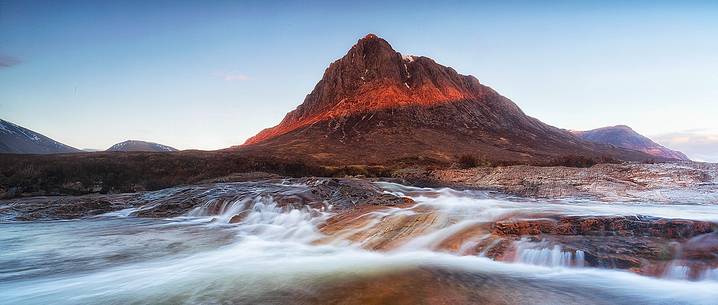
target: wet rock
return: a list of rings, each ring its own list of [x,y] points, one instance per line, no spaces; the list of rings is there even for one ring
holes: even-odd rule
[[[230,224],[238,223],[242,221],[249,215],[250,211],[251,210],[245,210],[241,212],[232,216],[229,221]]]
[[[294,179],[269,180],[258,182],[215,183],[171,188],[158,191],[126,194],[113,194],[76,196],[32,197],[9,200],[0,200],[0,219],[13,220],[57,219],[68,219],[92,216],[127,208],[138,208],[131,216],[157,218],[174,217],[184,215],[196,209],[201,209],[200,215],[220,215],[236,204],[248,204],[247,209],[257,200],[268,200],[285,209],[309,207],[318,210],[331,209],[335,211],[350,209],[365,205],[382,206],[395,206],[412,203],[411,199],[384,193],[382,189],[367,180],[356,179],[308,178]],[[230,219],[239,222],[242,218],[241,213]]]
[[[334,212],[354,208],[362,205],[393,206],[413,202],[411,199],[384,193],[382,189],[368,181],[360,179],[308,178],[299,179],[268,180],[261,182],[248,182],[217,184],[213,184],[175,188],[173,192],[158,198],[152,197],[141,205],[146,207],[132,214],[141,217],[173,217],[185,214],[196,208],[202,208],[204,214],[215,215],[224,213],[228,207],[243,201],[251,205],[253,200],[260,197],[270,200],[279,206],[286,209],[308,207],[319,210],[332,209]]]
[[[674,269],[684,273],[685,279],[698,279],[702,273],[718,266],[718,236],[716,224],[703,221],[636,216],[632,217],[614,216],[557,216],[549,217],[545,216],[538,218],[509,219],[497,221],[492,225],[492,234],[505,240],[513,240],[514,246],[493,250],[488,256],[498,260],[513,261],[520,254],[516,253],[518,245],[538,249],[549,249],[556,246],[569,253],[582,252],[584,266],[613,269],[622,269],[645,275],[664,277]]]
[[[682,258],[695,259],[707,259],[718,260],[718,233],[714,232],[712,233],[704,234],[696,236],[686,241],[680,249]]]
[[[641,216],[558,216],[553,218],[514,220],[505,220],[496,222],[493,227],[493,233],[500,235],[537,235],[541,234],[562,235],[621,236],[643,236],[658,237],[670,239],[686,238],[716,231],[717,225],[709,222],[693,220],[675,219],[669,219]]]
[[[420,235],[429,232],[432,226],[439,218],[439,214],[429,211],[421,211],[377,219],[373,216],[373,212],[381,213],[381,206],[366,206],[340,213],[330,219],[319,229],[329,237],[317,243],[328,243],[340,240],[345,240],[360,243],[363,249],[388,251],[402,245]]]
[[[166,198],[158,202],[149,203],[153,205],[145,209],[142,209],[132,214],[134,216],[140,217],[157,218],[174,217],[182,215],[205,202],[201,198],[193,197],[172,196],[174,197]]]
[[[335,207],[342,208],[347,208],[355,206],[360,203],[367,203],[372,205],[387,206],[395,206],[413,202],[410,198],[400,197],[385,193],[379,187],[367,180],[361,179],[341,179],[319,178],[303,178],[298,181],[308,185],[312,194],[323,200],[331,202]]]
[[[97,195],[75,196],[41,197],[34,197],[0,201],[0,219],[24,221],[43,219],[72,219],[97,215],[131,207],[128,202],[133,195],[129,194],[118,194],[116,195]]]
[[[647,200],[658,202],[672,202],[686,200],[694,202],[697,197],[704,203],[718,202],[718,190],[716,178],[718,174],[718,164],[690,162],[676,162],[672,163],[642,164],[637,163],[617,164],[599,164],[589,168],[578,168],[557,166],[547,167],[519,165],[515,166],[481,167],[466,169],[423,170],[415,168],[396,172],[396,177],[408,183],[416,183],[422,185],[494,190],[527,197],[553,198],[584,197],[608,201],[624,201]]]

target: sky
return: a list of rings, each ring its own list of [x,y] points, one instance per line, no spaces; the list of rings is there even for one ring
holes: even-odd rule
[[[401,53],[427,56],[462,73],[472,75],[518,104],[526,113],[559,128],[582,130],[624,124],[699,161],[718,161],[718,1],[450,1],[440,3],[436,1],[316,1],[16,1],[0,0],[0,117],[74,147],[102,149],[128,139],[149,140],[182,149],[218,149],[240,144],[262,129],[276,125],[287,112],[298,106],[319,80],[329,63],[343,56],[356,41],[368,33],[377,33]]]

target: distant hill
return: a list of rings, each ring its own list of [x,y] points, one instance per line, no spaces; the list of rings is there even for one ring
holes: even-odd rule
[[[654,142],[650,139],[636,132],[628,126],[622,125],[617,125],[585,131],[571,131],[576,135],[585,140],[597,143],[610,144],[618,147],[641,151],[659,157],[682,160],[690,160],[687,156],[681,152],[672,150]]]
[[[123,142],[115,144],[106,150],[111,152],[114,151],[123,151],[127,152],[131,151],[152,152],[168,152],[179,151],[172,147],[156,143],[136,140],[128,140]]]
[[[36,132],[7,121],[0,119],[0,153],[27,154],[43,154],[72,153],[81,152],[81,150],[75,148],[61,143]]]
[[[385,39],[369,34],[352,47],[345,56],[329,65],[321,79],[301,105],[287,114],[278,125],[264,130],[234,149],[256,154],[316,161],[325,164],[385,164],[403,160],[439,160],[443,162],[457,160],[459,156],[470,155],[488,160],[543,161],[572,156],[591,158],[606,157],[623,160],[646,160],[652,157],[642,152],[582,140],[565,130],[551,126],[525,114],[515,103],[483,84],[475,77],[460,74],[452,68],[441,65],[428,57],[399,54]]]

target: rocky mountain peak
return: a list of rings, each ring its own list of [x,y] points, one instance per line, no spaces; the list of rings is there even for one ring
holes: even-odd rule
[[[439,64],[427,57],[405,56],[395,51],[387,41],[373,34],[368,34],[351,47],[347,54],[331,64],[313,90],[295,110],[289,113],[278,126],[263,131],[248,140],[245,144],[252,144],[322,120],[385,109],[419,105],[433,105],[445,102],[476,99],[495,92],[489,88],[481,85],[475,77],[458,74],[454,69]]]
[[[545,124],[524,114],[515,103],[488,87],[480,84],[478,79],[469,75],[462,75],[452,68],[441,65],[428,57],[405,56],[394,50],[387,41],[371,33],[353,45],[345,55],[329,65],[322,78],[299,106],[288,114],[278,125],[264,130],[246,141],[242,148],[246,153],[271,154],[276,157],[310,159],[329,164],[380,164],[394,160],[418,159],[450,162],[462,155],[471,155],[494,160],[548,160],[561,156],[613,157],[630,160],[649,159],[645,153],[582,141],[568,132]]]
[[[352,47],[348,53],[350,54],[354,51],[355,52],[363,52],[368,55],[377,55],[383,53],[387,53],[392,54],[396,52],[388,42],[374,34],[369,33],[364,37],[358,40],[356,44]]]
[[[396,82],[400,83],[408,77],[408,72],[402,70],[403,65],[401,54],[395,51],[387,41],[373,34],[370,34],[359,40],[355,45],[351,47],[347,54],[330,65],[325,72],[323,79],[324,83],[321,82],[316,86],[323,85],[321,90],[326,93],[334,93],[343,94],[345,98],[368,84],[379,82],[391,83]]]

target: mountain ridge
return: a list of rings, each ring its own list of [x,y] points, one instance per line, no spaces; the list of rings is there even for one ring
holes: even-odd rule
[[[122,142],[114,144],[109,148],[105,151],[112,152],[131,152],[129,151],[138,152],[173,152],[178,150],[172,147],[158,143],[138,140],[127,140]]]
[[[585,140],[593,142],[613,145],[619,147],[641,151],[654,156],[685,161],[690,160],[686,155],[679,151],[670,149],[655,142],[649,138],[638,133],[627,125],[617,125],[613,126],[609,126],[583,131],[571,130],[571,132]]]
[[[481,85],[474,76],[458,74],[453,68],[439,65],[429,57],[409,55],[405,56],[395,51],[387,41],[373,34],[368,34],[353,46],[346,55],[330,64],[323,76],[312,91],[298,107],[286,115],[279,125],[264,130],[247,140],[244,144],[254,144],[264,140],[322,120],[375,110],[379,110],[412,105],[435,105],[443,102],[475,99],[488,94],[497,94],[491,88]]]
[[[607,157],[626,160],[644,160],[648,158],[646,154],[582,140],[565,130],[551,126],[525,114],[516,104],[489,87],[481,84],[476,77],[460,74],[450,67],[443,66],[428,57],[418,56],[404,56],[393,49],[389,43],[372,33],[359,40],[342,58],[331,63],[310,94],[276,126],[263,130],[236,149],[311,159],[318,161],[343,164],[360,163],[382,163],[392,159],[427,158],[449,161],[462,154],[474,154],[486,159],[501,160],[544,160],[561,156],[578,155],[593,157]]]
[[[69,153],[77,153],[82,151],[78,149],[59,142],[41,134],[13,123],[0,119],[0,153],[25,154],[46,154]]]

